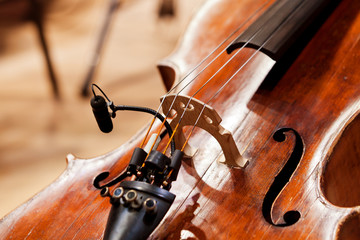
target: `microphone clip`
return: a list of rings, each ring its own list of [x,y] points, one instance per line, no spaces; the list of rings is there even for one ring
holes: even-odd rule
[[[92,90],[94,97],[90,100],[94,116],[97,122],[99,127],[102,132],[107,133],[111,132],[113,128],[112,120],[110,119],[116,117],[116,112],[120,110],[124,111],[126,110],[131,111],[144,112],[152,115],[157,118],[162,122],[164,122],[165,130],[160,136],[161,140],[166,134],[169,134],[169,138],[172,135],[173,131],[169,123],[161,113],[152,109],[145,107],[132,106],[122,105],[116,105],[111,101],[100,87],[96,84],[92,84]],[[174,138],[171,142],[171,153],[175,153],[175,143]],[[98,89],[104,97],[100,96],[101,95],[96,95],[94,87]],[[108,108],[110,108],[112,112],[110,114]]]

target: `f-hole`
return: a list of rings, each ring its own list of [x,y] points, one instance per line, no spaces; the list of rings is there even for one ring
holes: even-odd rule
[[[292,132],[295,136],[295,145],[293,151],[291,155],[286,163],[283,168],[275,178],[273,182],[265,196],[262,207],[262,211],[263,215],[267,222],[275,226],[284,227],[289,226],[295,224],[299,220],[301,216],[300,212],[295,210],[286,212],[283,216],[284,223],[280,224],[275,224],[272,219],[271,212],[272,207],[275,200],[280,193],[283,188],[284,188],[295,171],[302,157],[304,150],[304,145],[303,141],[301,137],[294,129],[288,128],[283,128],[276,131],[273,136],[273,139],[278,142],[285,142],[286,138],[285,132]]]

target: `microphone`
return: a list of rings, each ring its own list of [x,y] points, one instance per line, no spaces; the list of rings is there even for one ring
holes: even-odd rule
[[[101,131],[105,133],[108,133],[112,131],[113,127],[112,119],[111,118],[106,101],[105,100],[102,96],[94,96],[91,100],[91,105],[94,116]]]

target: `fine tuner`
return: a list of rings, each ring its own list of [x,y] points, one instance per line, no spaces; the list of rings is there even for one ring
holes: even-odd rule
[[[145,239],[156,228],[167,212],[175,199],[175,195],[169,192],[172,182],[177,180],[177,176],[184,156],[192,157],[196,151],[187,144],[192,130],[186,139],[183,132],[183,126],[200,127],[212,135],[219,143],[223,151],[224,159],[218,161],[234,168],[243,168],[249,162],[241,156],[231,133],[220,125],[221,118],[213,108],[195,99],[185,96],[168,94],[161,99],[162,112],[173,113],[170,124],[167,116],[165,117],[157,111],[147,108],[121,105],[117,107],[96,84],[92,84],[93,97],[91,104],[95,118],[101,131],[105,133],[111,132],[113,128],[112,118],[116,118],[116,110],[129,110],[149,113],[154,116],[153,123],[156,118],[160,120],[165,129],[162,133],[154,134],[150,137],[145,147],[136,147],[125,171],[116,178],[104,185],[99,186],[101,182],[109,176],[109,172],[103,172],[94,179],[93,185],[99,189],[102,197],[109,197],[112,205],[105,231],[104,239]],[[167,133],[169,137],[168,145],[162,153],[156,149]],[[166,149],[171,144],[170,157],[166,156]],[[111,193],[109,187],[121,182]],[[94,86],[104,95],[96,95]],[[143,141],[144,143],[149,133],[151,125]]]

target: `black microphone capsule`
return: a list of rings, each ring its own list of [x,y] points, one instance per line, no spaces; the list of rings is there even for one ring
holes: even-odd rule
[[[107,133],[111,132],[113,128],[113,126],[111,118],[106,101],[105,100],[102,96],[94,96],[91,100],[91,104],[92,110],[96,120],[99,127],[102,132]]]

